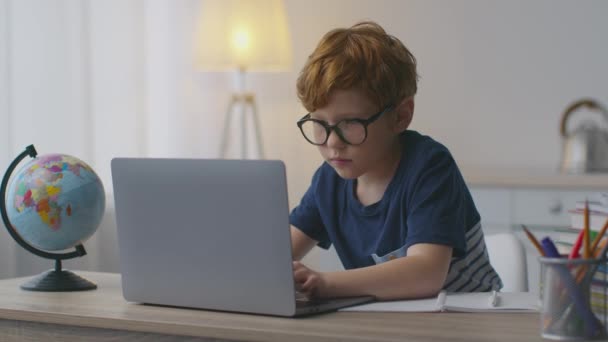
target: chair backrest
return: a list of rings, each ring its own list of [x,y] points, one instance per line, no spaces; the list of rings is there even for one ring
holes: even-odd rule
[[[523,245],[519,239],[512,233],[498,233],[485,236],[485,241],[489,256],[490,262],[503,281],[503,287],[502,291],[507,292],[528,292],[528,287],[526,253]]]

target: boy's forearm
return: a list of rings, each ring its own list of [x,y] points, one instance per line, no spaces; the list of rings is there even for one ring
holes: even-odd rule
[[[447,275],[447,267],[443,267],[434,260],[419,256],[408,256],[377,265],[351,270],[326,273],[327,278],[327,292],[322,295],[326,297],[337,297],[371,295],[380,300],[389,300],[435,296],[441,290]]]

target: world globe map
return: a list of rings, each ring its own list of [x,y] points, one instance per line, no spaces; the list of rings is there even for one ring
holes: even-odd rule
[[[6,200],[6,212],[14,228],[24,241],[35,247],[43,250],[54,251],[67,249],[85,241],[95,232],[102,219],[105,208],[105,193],[102,182],[91,167],[77,158],[63,154],[48,154],[36,158],[28,162],[15,174],[8,187],[8,194]]]

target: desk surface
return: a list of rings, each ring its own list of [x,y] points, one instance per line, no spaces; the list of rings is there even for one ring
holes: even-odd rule
[[[42,329],[38,336],[44,338],[44,330],[56,327],[52,336],[63,333],[63,338],[77,340],[86,335],[88,341],[103,330],[106,341],[110,339],[107,331],[114,333],[114,337],[137,336],[123,334],[145,334],[146,338],[158,333],[171,338],[163,340],[179,340],[186,336],[192,336],[218,340],[278,341],[440,341],[540,341],[539,328],[539,315],[534,313],[518,314],[424,313],[395,313],[337,312],[301,318],[282,318],[145,305],[129,303],[123,299],[120,286],[120,275],[107,273],[77,272],[81,276],[95,282],[99,288],[93,291],[61,293],[23,291],[19,287],[25,278],[0,280],[0,335],[10,334],[15,340],[23,339],[26,333],[29,341],[34,337],[33,328]]]

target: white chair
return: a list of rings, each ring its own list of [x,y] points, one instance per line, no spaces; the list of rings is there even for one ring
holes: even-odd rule
[[[528,292],[527,268],[526,255],[524,247],[520,240],[513,233],[498,233],[485,236],[485,241],[489,256],[490,262],[503,281],[503,287],[501,291],[506,292]]]

